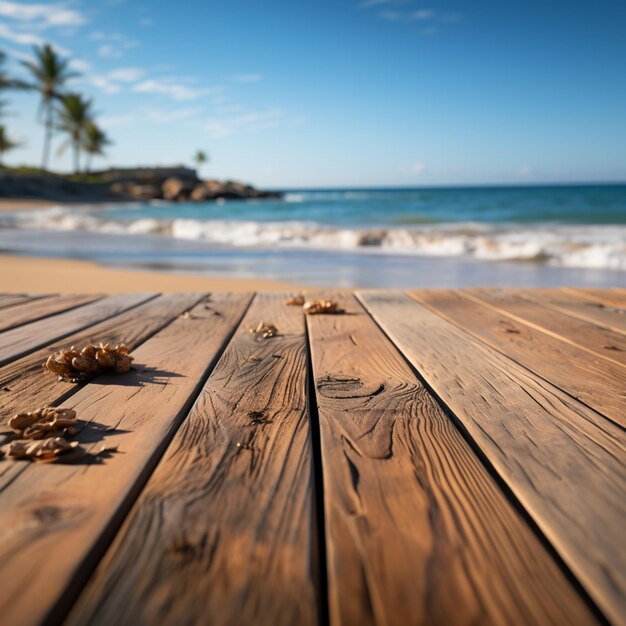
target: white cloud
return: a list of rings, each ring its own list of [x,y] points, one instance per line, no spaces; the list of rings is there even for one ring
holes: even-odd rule
[[[110,59],[120,58],[124,55],[126,51],[137,46],[139,42],[118,32],[109,33],[105,33],[101,31],[94,31],[89,36],[89,40],[100,43],[97,51],[98,55],[103,58]]]
[[[120,83],[129,83],[141,79],[145,72],[140,68],[132,67],[118,68],[105,73],[99,74],[92,71],[92,66],[87,62],[77,59],[70,62],[70,66],[81,73],[81,75],[78,80],[82,83],[96,88],[108,95],[112,95],[120,92],[122,88]]]
[[[393,0],[365,0],[360,4],[361,8],[369,8],[379,6],[381,5],[393,3]]]
[[[426,166],[421,162],[413,162],[415,163],[411,164],[409,169],[411,174],[415,176],[420,176],[426,172]]]
[[[20,45],[31,46],[40,46],[46,43],[50,44],[58,53],[67,56],[71,54],[69,50],[49,40],[46,40],[35,34],[16,31],[4,24],[0,23],[0,39],[4,39]]]
[[[82,73],[87,72],[91,70],[91,65],[87,62],[83,60],[79,59],[72,59],[68,62],[71,69]]]
[[[147,111],[143,118],[150,122],[159,123],[168,123],[187,120],[198,117],[204,113],[206,109],[203,107],[199,106],[197,107],[189,107],[171,110],[164,110],[154,109]]]
[[[285,115],[282,110],[276,108],[272,108],[264,111],[258,111],[245,113],[235,116],[220,118],[212,118],[206,123],[205,128],[210,137],[217,139],[226,137],[237,133],[246,132],[256,132],[263,130],[277,127],[286,122]]]
[[[128,67],[124,68],[119,68],[108,72],[107,77],[111,80],[121,82],[134,82],[139,80],[143,77],[145,73],[142,69],[134,67]]]
[[[149,79],[136,84],[132,90],[139,93],[147,93],[165,95],[177,101],[185,101],[194,100],[204,95],[208,94],[211,90],[204,88],[200,88],[192,87],[178,83],[161,80]]]
[[[403,14],[397,11],[387,10],[379,12],[379,16],[383,19],[389,21],[397,21],[403,18]]]
[[[144,27],[150,27],[154,25],[154,22],[152,18],[146,17],[144,17],[139,20],[139,26]]]
[[[27,45],[41,45],[45,43],[45,40],[37,35],[26,33],[18,32],[9,27],[4,24],[0,23],[0,38],[8,40],[18,44]]]
[[[246,83],[258,82],[263,80],[263,75],[258,73],[249,73],[245,74],[240,74],[234,75],[230,78],[235,82]]]
[[[105,75],[101,75],[91,74],[86,78],[85,82],[99,89],[107,95],[111,95],[119,93],[120,89],[119,85],[112,81]]]
[[[135,122],[134,116],[130,114],[123,114],[125,115],[110,116],[106,116],[99,118],[99,125],[105,128],[113,128],[118,127],[127,126]]]
[[[392,22],[422,22],[449,23],[461,21],[462,17],[460,13],[439,13],[433,9],[427,8],[413,9],[409,6],[405,6],[411,4],[410,0],[365,0],[359,5],[363,9],[374,9],[373,13],[381,19]],[[429,26],[418,31],[423,35],[432,35],[438,32],[436,26]]]
[[[97,52],[100,57],[112,59],[113,58],[117,58],[121,57],[123,53],[117,48],[109,44],[104,44],[98,48]]]
[[[83,15],[74,9],[68,9],[65,5],[60,3],[44,4],[28,4],[0,1],[0,16],[23,22],[35,23],[38,27],[43,28],[55,26],[79,26],[86,23],[87,21]]]
[[[517,174],[522,177],[527,177],[532,175],[532,169],[529,165],[525,164],[524,163],[518,170]]]
[[[409,19],[414,20],[429,20],[435,16],[435,11],[428,9],[423,9],[414,11],[409,15]]]

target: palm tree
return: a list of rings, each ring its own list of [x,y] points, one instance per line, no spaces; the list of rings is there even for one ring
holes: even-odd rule
[[[58,109],[59,122],[58,129],[68,134],[68,139],[60,148],[59,152],[62,152],[69,143],[72,146],[74,155],[74,170],[77,175],[80,170],[80,150],[83,144],[86,131],[89,125],[93,122],[92,105],[92,100],[86,99],[81,94],[68,94],[60,97],[60,105]]]
[[[4,163],[2,163],[5,152],[9,151],[19,146],[20,143],[12,140],[7,136],[6,129],[4,125],[0,125],[0,167]]]
[[[208,161],[209,160],[207,155],[204,151],[200,150],[199,150],[195,153],[194,158],[194,160],[197,165],[199,171],[200,167],[201,169],[202,164]]]
[[[87,156],[86,172],[90,172],[92,158],[96,156],[103,156],[105,153],[105,147],[112,144],[112,142],[103,130],[98,127],[95,123],[91,122],[86,125],[83,140],[82,147]]]
[[[27,89],[27,84],[19,80],[10,78],[5,69],[6,58],[6,54],[0,50],[0,92],[9,89]],[[2,99],[0,102],[0,118],[4,116],[7,104],[6,100]]]
[[[5,69],[6,58],[6,53],[0,50],[0,90],[9,89],[24,89],[29,86],[23,81],[18,80],[10,78]]]
[[[48,43],[42,46],[34,46],[35,59],[21,62],[25,67],[29,69],[36,82],[29,86],[41,93],[41,101],[40,114],[44,113],[44,120],[45,130],[42,161],[42,168],[46,169],[48,165],[50,147],[54,125],[54,110],[53,101],[61,97],[61,91],[66,82],[78,74],[69,70],[69,60],[61,58]]]

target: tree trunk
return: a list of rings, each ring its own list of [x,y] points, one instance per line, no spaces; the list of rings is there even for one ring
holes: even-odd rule
[[[45,131],[44,140],[42,162],[42,169],[47,170],[48,165],[50,148],[52,135],[52,104],[50,100],[45,100],[44,105],[46,108]]]
[[[80,152],[80,148],[79,139],[75,137],[73,142],[74,144],[74,166],[75,174],[79,174],[80,172],[80,166],[79,162]]]

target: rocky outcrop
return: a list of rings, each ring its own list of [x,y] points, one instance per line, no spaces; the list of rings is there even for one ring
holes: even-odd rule
[[[17,174],[0,170],[0,197],[5,198],[36,199],[43,199],[61,202],[95,202],[109,200],[116,195],[110,191],[108,183],[88,183],[72,181],[62,177],[52,175],[30,174]]]
[[[73,180],[65,176],[50,174],[24,174],[7,171],[0,171],[0,197],[44,199],[62,202],[101,202],[115,200],[146,200],[163,199],[173,201],[187,201],[200,202],[220,199],[281,198],[281,193],[261,191],[249,185],[235,181],[201,180],[197,178],[195,171],[184,168],[137,168],[139,169],[111,170],[90,173],[90,179],[100,182],[85,182]]]
[[[162,197],[166,200],[175,200],[182,201],[188,199],[196,186],[196,184],[192,181],[174,177],[169,177],[161,184]]]

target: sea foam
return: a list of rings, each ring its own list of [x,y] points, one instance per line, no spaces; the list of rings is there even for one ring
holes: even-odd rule
[[[115,220],[108,218],[106,211],[96,211],[87,207],[58,207],[0,215],[0,227],[6,228],[95,232],[127,236],[156,235],[182,240],[206,241],[220,246],[253,248],[282,247],[379,252],[389,254],[466,257],[485,260],[529,261],[567,267],[626,270],[626,225],[579,225],[550,223],[529,225],[468,222],[437,224],[416,224],[402,227],[356,228],[332,226],[310,221],[268,221],[205,219],[158,219],[154,217],[139,217],[135,219]]]

